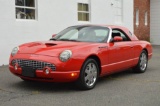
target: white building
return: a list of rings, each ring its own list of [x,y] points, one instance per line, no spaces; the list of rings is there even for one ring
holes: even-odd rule
[[[8,64],[8,61],[12,48],[19,45],[23,43],[42,40],[47,40],[52,37],[50,36],[53,34],[57,33],[68,26],[80,24],[115,24],[122,25],[128,27],[132,32],[133,30],[133,0],[0,0],[0,41],[1,42],[0,49],[0,65],[4,64]]]

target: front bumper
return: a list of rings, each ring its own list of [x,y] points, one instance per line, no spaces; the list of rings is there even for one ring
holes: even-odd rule
[[[28,77],[22,76],[22,69],[20,68],[19,67],[16,71],[15,68],[11,65],[9,65],[9,68],[11,72],[15,75],[20,77],[21,78],[25,79],[38,81],[49,82],[72,82],[77,80],[79,76],[79,73],[81,72],[77,71],[71,71],[67,72],[57,71],[50,71],[50,73],[48,74],[44,73],[46,72],[42,70],[36,70],[35,73],[35,77]]]
[[[40,81],[51,82],[71,82],[77,80],[79,76],[81,67],[83,63],[83,59],[71,59],[66,62],[61,62],[58,57],[53,57],[42,55],[23,54],[16,54],[14,57],[10,56],[9,64],[9,68],[11,72],[15,75],[20,77],[24,79]],[[15,67],[12,63],[13,59],[14,60],[16,59],[20,59],[29,60],[40,61],[50,63],[54,65],[55,65],[55,70],[51,70],[49,74],[46,74],[44,71],[45,66],[42,70],[41,68],[43,67],[36,67],[35,76],[36,77],[26,77],[22,75],[22,68],[20,67],[16,70],[15,71]],[[29,66],[31,65],[26,65]],[[19,62],[18,65],[19,66]],[[74,65],[75,64],[77,65]]]

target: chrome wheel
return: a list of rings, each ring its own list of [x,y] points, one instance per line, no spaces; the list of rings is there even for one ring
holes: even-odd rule
[[[100,67],[95,59],[91,58],[88,58],[83,64],[81,69],[79,78],[76,82],[76,85],[81,89],[85,90],[89,90],[94,88],[97,82],[99,75],[99,67]]]
[[[134,72],[143,73],[145,72],[147,68],[148,62],[147,52],[144,50],[143,50],[140,55],[138,63],[133,69]]]
[[[145,53],[144,52],[141,54],[140,61],[140,68],[141,70],[145,70],[147,66],[147,57]]]
[[[95,84],[97,77],[97,68],[95,64],[93,63],[89,63],[86,67],[85,71],[85,75],[84,79],[85,77],[85,82],[87,86],[93,86]]]

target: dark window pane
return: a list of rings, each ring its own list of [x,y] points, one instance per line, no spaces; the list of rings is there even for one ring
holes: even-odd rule
[[[15,0],[15,4],[18,6],[24,6],[24,0]]]
[[[35,10],[33,9],[28,9],[20,8],[16,8],[16,19],[35,19]]]
[[[89,13],[78,12],[78,21],[89,21]]]
[[[35,19],[35,10],[33,9],[26,9],[26,19]]]
[[[25,0],[25,6],[31,7],[35,7],[35,3],[33,2],[36,0]]]
[[[83,13],[83,21],[89,21],[89,13]]]
[[[82,3],[78,3],[78,11],[82,11],[83,9],[83,4]]]
[[[15,4],[18,6],[24,6],[31,7],[35,7],[35,0],[15,0]]]
[[[88,11],[88,4],[83,4],[83,11]]]
[[[79,12],[78,13],[78,21],[82,21],[82,17],[83,13]]]
[[[78,11],[88,11],[89,9],[88,8],[88,4],[78,3]]]
[[[26,15],[25,13],[25,9],[23,8],[16,8],[16,18],[19,19],[25,19]]]

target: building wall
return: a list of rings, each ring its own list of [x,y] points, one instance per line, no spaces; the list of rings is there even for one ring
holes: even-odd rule
[[[114,7],[115,3],[115,0],[37,0],[37,9],[38,19],[36,20],[16,20],[15,15],[15,0],[0,0],[0,14],[1,12],[0,21],[0,43],[1,41],[0,50],[0,65],[4,64],[8,64],[8,61],[10,53],[13,47],[17,46],[24,43],[29,42],[36,41],[47,40],[52,37],[51,36],[51,35],[57,33],[61,30],[67,27],[72,25],[83,24],[117,24],[122,25],[128,27],[132,32],[133,30],[133,0],[123,0],[122,18],[122,22],[120,23],[116,23],[114,19],[115,15]],[[88,22],[78,22],[77,19],[77,3],[80,2],[89,3],[90,7],[90,21]]]
[[[152,44],[156,45],[160,45],[160,15],[158,11],[160,10],[160,0],[151,0],[151,28],[150,29],[151,33],[150,31],[151,40]]]
[[[134,0],[134,32],[137,37],[142,40],[145,40],[150,41],[150,0]],[[139,25],[136,25],[136,11],[139,10]],[[148,22],[146,26],[145,24],[145,14],[147,11],[147,20]]]

